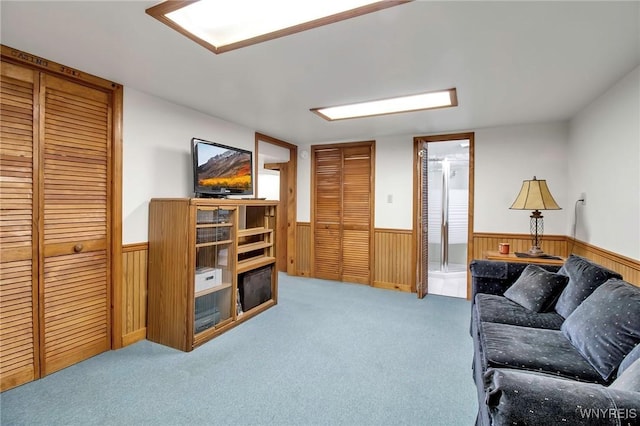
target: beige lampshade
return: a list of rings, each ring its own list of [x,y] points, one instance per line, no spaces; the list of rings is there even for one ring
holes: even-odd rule
[[[511,209],[534,210],[552,210],[561,209],[556,202],[551,194],[547,185],[546,180],[537,180],[535,176],[534,176],[533,180],[525,180],[517,197],[510,208]]]

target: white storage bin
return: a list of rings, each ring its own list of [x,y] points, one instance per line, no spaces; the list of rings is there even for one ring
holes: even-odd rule
[[[196,293],[213,288],[222,284],[222,269],[218,268],[203,267],[196,270],[195,279],[195,291]]]

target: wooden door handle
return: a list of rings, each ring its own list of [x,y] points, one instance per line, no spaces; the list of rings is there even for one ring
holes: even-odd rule
[[[77,253],[81,252],[83,249],[84,248],[82,244],[76,244],[73,248],[74,252]]]

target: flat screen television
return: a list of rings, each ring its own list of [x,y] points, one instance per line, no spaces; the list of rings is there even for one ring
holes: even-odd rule
[[[250,151],[203,140],[196,138],[192,138],[192,148],[194,191],[196,197],[224,197],[228,195],[253,195],[252,174],[252,152]]]

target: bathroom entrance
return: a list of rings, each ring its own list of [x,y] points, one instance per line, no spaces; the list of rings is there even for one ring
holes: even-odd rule
[[[416,218],[418,261],[416,266],[418,295],[434,294],[464,298],[468,298],[468,266],[470,258],[472,239],[472,211],[469,206],[473,206],[473,133],[433,136],[415,138],[417,186],[416,191],[417,207]]]

